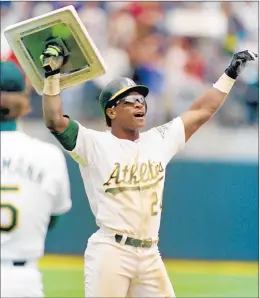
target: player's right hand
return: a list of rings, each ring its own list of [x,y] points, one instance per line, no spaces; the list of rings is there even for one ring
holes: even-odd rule
[[[250,61],[254,61],[259,56],[251,51],[247,50],[245,51],[239,52],[235,54],[234,55],[228,67],[225,71],[226,75],[233,79],[236,79],[240,74],[245,67],[249,60]]]
[[[59,46],[55,44],[49,44],[40,57],[40,60],[44,69],[45,69],[45,77],[60,73],[60,69],[63,63],[64,59],[64,54],[63,49]]]

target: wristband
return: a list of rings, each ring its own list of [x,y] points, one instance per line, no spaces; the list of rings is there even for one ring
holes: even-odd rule
[[[214,85],[213,83],[213,87],[224,93],[228,94],[231,90],[236,80],[231,78],[224,73]]]
[[[43,94],[50,96],[54,96],[59,94],[60,92],[60,73],[50,76],[48,76],[44,81]]]

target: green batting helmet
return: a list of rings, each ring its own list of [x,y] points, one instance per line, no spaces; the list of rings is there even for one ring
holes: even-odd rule
[[[132,80],[128,78],[119,78],[119,79],[111,81],[111,82],[107,84],[101,93],[99,97],[99,101],[101,109],[103,115],[106,116],[106,107],[108,103],[108,102],[120,97],[123,97],[130,92],[134,92],[134,91],[139,93],[145,97],[148,95],[149,91],[148,87],[147,87],[143,85],[138,85]]]
[[[0,70],[1,74],[0,79],[0,85],[1,91],[12,92],[20,92],[24,90],[25,90],[25,79],[24,75],[17,65],[11,61],[1,61],[0,64]]]
[[[11,61],[1,61],[0,64],[0,88],[1,92],[20,92],[24,91],[26,87],[25,83],[25,79],[24,75],[17,65]],[[7,106],[3,106],[3,101],[1,101],[0,106],[0,122],[10,120],[9,116],[10,110]],[[18,117],[22,107],[18,102],[15,106],[13,102],[12,107],[13,105],[12,109],[15,110],[15,114],[17,118]],[[10,103],[10,100],[8,100],[8,103]],[[7,103],[4,100],[5,104]]]

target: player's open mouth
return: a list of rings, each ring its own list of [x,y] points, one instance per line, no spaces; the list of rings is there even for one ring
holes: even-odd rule
[[[145,113],[141,112],[139,112],[133,115],[135,116],[133,117],[140,118],[144,117]]]

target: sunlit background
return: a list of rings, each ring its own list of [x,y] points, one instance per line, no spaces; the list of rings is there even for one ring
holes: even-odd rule
[[[189,142],[184,150],[169,164],[164,195],[164,204],[159,246],[178,297],[257,297],[258,289],[258,130],[259,93],[258,63],[251,63],[236,83],[227,101],[221,109]],[[107,74],[101,77],[66,90],[62,92],[64,112],[88,127],[99,130],[107,129],[97,101],[98,95],[106,83],[121,76],[126,76],[149,87],[147,129],[166,122],[184,112],[199,95],[222,75],[234,52],[249,49],[258,53],[259,7],[258,1],[234,2],[82,2],[77,1],[65,2],[8,2],[1,2],[1,59],[16,60],[3,36],[4,27],[71,4],[76,8],[81,19],[102,55],[108,68]],[[70,174],[73,205],[72,211],[62,217],[56,229],[48,234],[46,246],[46,256],[40,263],[44,276],[46,294],[50,297],[83,297],[83,254],[89,235],[97,229],[87,201],[77,165],[66,155]],[[31,88],[32,113],[20,122],[20,129],[35,137],[59,145],[43,124],[40,96]]]

